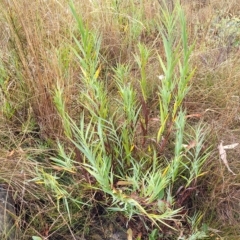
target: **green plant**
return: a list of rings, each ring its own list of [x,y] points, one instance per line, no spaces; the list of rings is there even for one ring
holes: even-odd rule
[[[172,229],[176,229],[167,222],[172,221],[177,222],[181,212],[181,208],[174,208],[173,187],[179,178],[186,179],[186,188],[201,175],[201,166],[207,157],[199,159],[200,150],[203,142],[201,135],[204,131],[196,130],[197,145],[196,150],[192,155],[194,163],[184,161],[184,155],[183,146],[186,116],[182,108],[182,102],[189,88],[189,82],[192,76],[188,63],[192,47],[188,47],[185,22],[183,12],[178,4],[172,13],[162,8],[166,32],[162,32],[167,64],[164,64],[163,58],[159,57],[165,76],[159,88],[160,120],[161,126],[158,132],[156,142],[161,144],[160,154],[154,149],[150,154],[143,157],[140,152],[134,151],[137,146],[135,140],[137,126],[141,120],[139,116],[143,103],[145,109],[148,100],[146,72],[146,66],[150,53],[147,48],[139,43],[140,56],[135,55],[141,74],[140,84],[143,101],[137,99],[137,93],[127,79],[129,75],[129,65],[119,65],[114,69],[116,85],[120,96],[116,99],[116,111],[110,115],[109,101],[107,99],[106,89],[99,76],[100,43],[98,34],[95,34],[85,27],[83,21],[76,13],[72,4],[72,11],[78,23],[78,28],[80,35],[80,39],[74,36],[75,41],[80,53],[73,49],[80,62],[82,71],[82,82],[85,92],[80,91],[83,102],[84,112],[80,117],[79,125],[66,114],[64,118],[67,122],[66,126],[70,126],[72,134],[66,135],[82,155],[82,162],[73,164],[80,164],[94,179],[87,187],[93,190],[103,192],[104,196],[102,203],[110,211],[121,212],[130,220],[137,215],[143,215],[160,228],[163,224]],[[174,148],[171,159],[167,159],[167,164],[162,161],[167,140],[173,134],[175,135]],[[180,20],[182,37],[176,45],[176,34],[174,30]],[[69,158],[61,149],[61,156],[63,160],[55,162],[65,166]],[[147,110],[144,117],[148,118]],[[187,169],[190,174],[185,173]],[[64,115],[59,111],[60,115]]]
[[[176,121],[183,121],[184,120],[177,115],[181,116],[181,108],[182,102],[188,91],[190,86],[189,85],[194,72],[190,70],[189,61],[193,46],[188,46],[188,38],[186,28],[186,23],[183,12],[178,3],[171,13],[167,7],[161,9],[163,26],[163,30],[161,30],[161,34],[163,41],[166,60],[166,64],[161,56],[159,56],[159,61],[164,75],[159,88],[159,96],[160,114],[161,126],[158,131],[157,140],[158,142],[162,141],[163,148]],[[181,29],[181,36],[177,31],[179,24]],[[164,140],[160,139],[163,137]],[[165,136],[162,135],[165,133]]]
[[[70,5],[74,17],[77,22],[79,36],[80,40],[75,36],[73,36],[76,44],[76,48],[72,48],[79,61],[81,67],[82,73],[82,85],[81,98],[83,106],[89,111],[91,115],[99,116],[105,119],[108,115],[108,103],[106,91],[105,91],[103,82],[97,80],[99,76],[101,70],[100,55],[100,49],[101,39],[99,34],[92,31],[85,26],[80,16],[76,12],[73,4]]]

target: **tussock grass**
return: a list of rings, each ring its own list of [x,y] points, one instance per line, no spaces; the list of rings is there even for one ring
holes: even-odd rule
[[[239,10],[237,1],[174,1],[64,1],[0,1],[0,29],[2,33],[0,37],[0,139],[2,166],[0,170],[1,183],[7,184],[16,204],[16,214],[14,218],[20,239],[29,239],[38,237],[42,239],[93,239],[97,232],[96,227],[116,220],[125,230],[125,238],[142,239],[199,239],[229,236],[238,237],[239,212],[238,175],[232,177],[218,157],[217,146],[221,140],[230,144],[238,141],[239,113],[239,62],[238,58],[240,34],[235,26],[240,23],[236,18]],[[238,148],[229,153],[228,158],[234,172],[238,173]],[[104,232],[105,238],[110,237]]]

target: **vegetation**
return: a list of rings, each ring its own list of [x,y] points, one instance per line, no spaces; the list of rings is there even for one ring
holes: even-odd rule
[[[117,224],[125,233],[125,237],[116,239],[192,239],[239,239],[239,206],[238,147],[228,151],[225,159],[219,155],[217,147],[222,140],[227,144],[237,143],[239,131],[239,61],[240,33],[238,28],[240,20],[236,17],[240,10],[237,0],[227,3],[223,1],[154,1],[106,1],[70,1],[60,0],[10,1],[0,0],[0,45],[0,136],[1,154],[0,183],[7,187],[15,202],[16,207],[15,226],[19,239],[114,239],[106,232],[105,225]]]

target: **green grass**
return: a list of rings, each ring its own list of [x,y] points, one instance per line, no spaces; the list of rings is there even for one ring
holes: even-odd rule
[[[229,235],[237,240],[238,212],[237,202],[240,198],[236,192],[238,176],[230,176],[218,157],[217,146],[221,139],[230,143],[237,142],[239,124],[238,113],[239,78],[237,51],[238,36],[233,28],[235,45],[228,46],[228,59],[224,60],[218,56],[211,61],[207,54],[214,48],[212,39],[208,39],[214,26],[214,9],[225,9],[235,15],[236,5],[220,2],[218,6],[211,0],[207,6],[175,1],[173,6],[166,1],[73,1],[36,1],[32,3],[24,1],[0,2],[0,29],[3,33],[0,39],[0,139],[2,166],[0,170],[0,182],[7,184],[12,189],[17,208],[15,220],[21,239],[76,239],[80,236],[90,240],[97,232],[96,227],[117,220],[130,239],[222,239]],[[230,160],[234,172],[238,171],[238,163]],[[236,158],[237,151],[228,154],[229,159]],[[227,215],[235,226],[229,227]],[[228,45],[227,38],[220,42]],[[219,232],[223,227],[228,230]]]

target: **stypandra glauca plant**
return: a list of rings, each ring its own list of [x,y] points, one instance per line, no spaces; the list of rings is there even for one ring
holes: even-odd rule
[[[59,143],[61,159],[53,158],[52,164],[59,171],[76,174],[77,169],[84,169],[90,177],[82,179],[76,187],[82,194],[92,192],[93,196],[88,201],[88,206],[95,201],[94,197],[96,192],[100,192],[102,197],[99,201],[107,213],[120,213],[126,217],[126,222],[137,221],[148,229],[149,233],[155,236],[157,232],[162,233],[166,228],[171,231],[173,235],[178,235],[179,227],[184,219],[184,215],[182,209],[184,202],[177,194],[176,188],[181,186],[183,190],[196,185],[197,178],[202,175],[201,168],[208,155],[201,152],[205,135],[204,127],[193,127],[192,134],[186,134],[186,116],[182,106],[183,101],[190,87],[190,83],[193,73],[190,68],[189,62],[192,46],[188,46],[188,42],[184,14],[179,4],[171,11],[165,6],[161,7],[161,19],[162,25],[160,30],[164,48],[164,55],[159,55],[159,61],[164,77],[160,82],[158,90],[159,98],[159,118],[160,126],[156,131],[155,141],[156,147],[151,146],[151,152],[138,141],[142,120],[141,116],[143,107],[147,108],[149,94],[147,84],[147,68],[148,60],[153,51],[142,44],[138,45],[139,55],[134,55],[140,72],[139,87],[139,93],[132,80],[130,64],[119,64],[112,70],[113,92],[108,92],[108,87],[105,83],[101,71],[101,38],[99,33],[91,29],[77,13],[72,3],[71,9],[77,23],[78,27],[73,34],[75,44],[72,49],[81,67],[79,91],[79,98],[83,110],[77,121],[67,114],[64,101],[62,101],[62,89],[56,88],[54,101],[65,126],[65,134],[74,149],[78,150],[81,156],[79,161],[73,161],[69,155],[64,153],[63,146]],[[190,147],[188,143],[184,149],[186,142],[193,139],[196,143]],[[171,150],[171,154],[165,154],[166,149]],[[168,145],[170,141],[174,147],[171,149]],[[148,135],[143,133],[147,141]],[[53,181],[59,181],[56,177]],[[153,223],[154,228],[150,229]],[[69,197],[64,195],[65,199]]]

